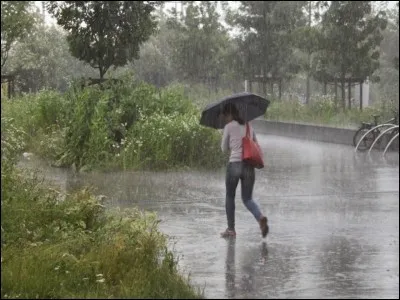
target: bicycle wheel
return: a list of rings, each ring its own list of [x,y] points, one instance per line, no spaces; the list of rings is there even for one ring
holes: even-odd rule
[[[364,137],[363,141],[360,144],[357,150],[364,151],[368,150],[371,146],[375,139],[375,134],[373,130],[372,132],[368,133],[368,135]],[[353,143],[354,147],[356,147],[359,141],[369,129],[365,128],[360,128],[355,134],[353,138]]]
[[[392,138],[399,133],[399,129],[397,128],[393,130],[388,134],[387,140],[385,141],[383,149],[386,148],[387,145]],[[396,143],[392,143],[389,148],[388,150],[395,150],[397,146],[396,147]]]

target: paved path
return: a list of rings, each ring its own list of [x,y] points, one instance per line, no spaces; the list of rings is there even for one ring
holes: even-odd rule
[[[237,237],[235,241],[227,241],[219,237],[219,233],[227,227],[224,206],[224,170],[212,173],[191,172],[91,174],[77,180],[68,179],[67,186],[91,183],[99,188],[99,192],[111,196],[117,205],[128,206],[137,203],[144,208],[157,211],[162,219],[161,230],[174,237],[176,251],[181,256],[180,263],[183,271],[190,272],[193,283],[204,287],[207,298],[399,298],[399,153],[390,153],[387,159],[383,159],[380,153],[367,154],[354,152],[352,147],[321,143],[315,143],[280,137],[259,135],[265,154],[267,168],[256,172],[257,179],[254,194],[270,221],[270,234],[264,241],[261,237],[256,222],[241,203],[239,186],[236,202]]]

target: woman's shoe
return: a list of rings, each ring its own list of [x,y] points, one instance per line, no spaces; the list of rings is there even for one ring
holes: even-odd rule
[[[262,237],[265,238],[267,235],[269,231],[268,222],[267,218],[264,215],[262,218],[261,216],[260,222],[259,220],[260,228],[262,233]]]
[[[227,229],[226,230],[226,231],[221,233],[221,237],[226,238],[232,237],[236,237],[236,233],[235,230]]]

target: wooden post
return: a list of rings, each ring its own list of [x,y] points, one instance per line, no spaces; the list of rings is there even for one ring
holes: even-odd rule
[[[323,90],[323,94],[326,95],[327,95],[327,84],[328,83],[324,82]]]
[[[279,91],[279,100],[281,100],[282,96],[282,79],[280,79],[279,82],[279,87],[278,85]]]

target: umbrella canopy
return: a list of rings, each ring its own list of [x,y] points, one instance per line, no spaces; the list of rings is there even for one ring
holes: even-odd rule
[[[210,104],[203,110],[201,115],[200,124],[205,126],[210,127],[217,129],[223,129],[225,125],[225,122],[221,116],[223,108],[226,104],[231,103],[235,105],[239,112],[239,116],[246,122],[250,121],[265,114],[267,108],[270,102],[270,101],[262,97],[252,93],[244,92],[229,96],[215,103]]]

